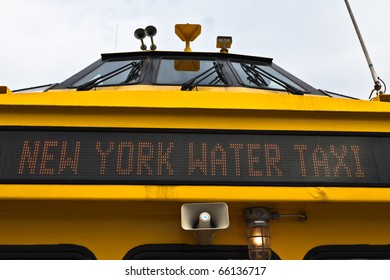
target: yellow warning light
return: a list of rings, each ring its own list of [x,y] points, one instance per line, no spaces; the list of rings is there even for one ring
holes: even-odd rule
[[[216,47],[221,49],[220,52],[223,53],[228,53],[228,49],[231,47],[232,41],[232,37],[228,36],[218,36],[217,38],[217,42]]]
[[[191,52],[190,43],[191,42],[193,41],[200,35],[201,31],[201,25],[197,24],[176,24],[175,27],[175,32],[178,37],[183,41],[185,41],[186,45],[185,49],[183,50],[186,52]]]

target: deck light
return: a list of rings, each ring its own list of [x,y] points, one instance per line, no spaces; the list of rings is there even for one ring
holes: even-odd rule
[[[307,219],[306,215],[302,214],[279,214],[279,212],[275,212],[271,211],[267,208],[263,207],[255,207],[251,208],[244,209],[244,218],[246,223],[247,231],[247,238],[249,257],[253,260],[269,260],[272,254],[271,245],[270,238],[271,240],[270,229],[270,221],[278,219],[281,217],[292,217],[299,218],[303,220]]]
[[[270,237],[269,222],[272,218],[272,213],[266,208],[260,207],[258,208],[248,208],[244,210],[244,216],[247,228],[247,238],[249,255],[251,259],[256,260],[267,260],[271,258],[271,250]]]

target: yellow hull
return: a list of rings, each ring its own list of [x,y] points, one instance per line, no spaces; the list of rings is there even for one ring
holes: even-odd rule
[[[145,244],[196,244],[192,233],[181,228],[180,221],[180,208],[183,203],[196,202],[226,202],[229,208],[230,227],[216,233],[212,245],[246,245],[246,230],[243,214],[245,208],[257,206],[267,207],[286,214],[305,213],[308,219],[304,221],[289,218],[271,221],[271,239],[273,251],[282,259],[303,259],[312,248],[327,245],[355,245],[360,244],[381,245],[390,244],[390,188],[368,187],[284,186],[195,186],[173,185],[166,186],[134,185],[99,185],[1,184],[0,189],[0,245],[71,244],[87,247],[98,259],[122,259],[128,251]],[[95,128],[224,129],[222,130],[357,132],[390,133],[390,104],[385,102],[348,100],[311,96],[292,96],[283,94],[244,92],[218,92],[144,91],[112,90],[83,92],[65,92],[57,91],[44,93],[18,94],[7,93],[0,96],[0,125],[4,127],[62,127]]]

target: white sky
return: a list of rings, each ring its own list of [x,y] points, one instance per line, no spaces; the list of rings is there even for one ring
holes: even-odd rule
[[[233,36],[232,53],[272,57],[275,63],[316,88],[324,89],[360,98],[367,99],[373,87],[373,81],[350,18],[343,0],[247,0],[233,1],[191,0],[0,0],[0,84],[15,89],[57,82],[61,82],[100,58],[101,53],[114,52],[117,44],[117,51],[138,51],[140,43],[133,35],[135,29],[149,25],[155,25],[158,31],[155,41],[159,50],[184,50],[184,43],[174,35],[174,24],[179,23],[197,23],[202,25],[202,33],[191,46],[193,51],[218,51],[215,47],[217,35]],[[379,77],[388,83],[390,89],[390,0],[349,0],[372,60]],[[116,33],[118,25],[118,38],[116,44]]]

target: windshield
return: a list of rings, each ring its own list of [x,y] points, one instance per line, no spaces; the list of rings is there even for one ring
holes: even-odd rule
[[[128,84],[132,84],[140,82],[141,71],[141,67],[143,63],[143,60],[138,59],[136,60],[128,60],[112,61],[108,61],[104,63],[81,79],[72,85],[78,87],[90,82],[95,81],[99,81],[98,86],[99,85],[109,85]],[[101,79],[99,82],[100,77]]]
[[[303,92],[306,90],[301,87],[283,75],[278,72],[274,69],[267,65],[261,64],[246,63],[238,62],[232,62],[233,66],[241,80],[243,85],[250,87],[263,88],[273,89],[280,90],[286,90],[286,86],[289,87],[289,86],[299,91]]]
[[[93,64],[61,83],[49,89],[74,88],[78,91],[87,91],[99,87],[137,85],[137,89],[147,89],[154,85],[159,90],[172,90],[171,86],[177,86],[183,91],[193,91],[217,90],[236,91],[240,88],[248,88],[264,90],[269,90],[298,95],[313,94],[327,96],[331,95],[319,91],[295,77],[283,69],[272,63],[272,59],[251,57],[231,54],[204,53],[163,52],[153,51],[155,52],[105,54]]]
[[[206,60],[184,59],[162,59],[160,65],[155,82],[159,84],[176,85],[182,85],[194,79],[200,75],[200,78],[197,85],[226,85],[226,80],[224,80],[223,76],[221,77],[222,70],[217,67],[216,71],[208,72],[208,70],[213,69],[218,65],[219,65],[217,61],[213,60]],[[208,74],[203,76],[204,73]]]

